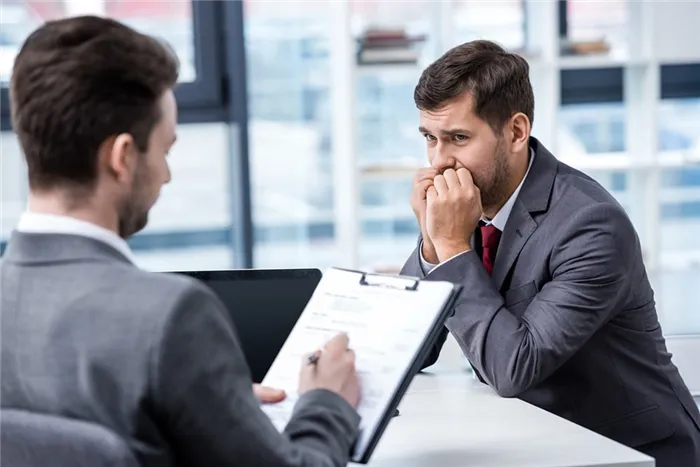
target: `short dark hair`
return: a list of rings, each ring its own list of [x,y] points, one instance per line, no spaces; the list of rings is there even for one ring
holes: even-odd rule
[[[529,76],[529,65],[524,58],[514,53],[510,53],[494,42],[483,40],[476,40],[455,47],[447,52],[424,70],[414,91],[414,101],[420,110],[432,111],[439,108],[466,91],[473,95],[475,115],[487,122],[494,131],[501,131],[503,126],[512,115],[518,112],[524,113],[533,124],[534,118],[534,95]]]
[[[15,60],[10,87],[10,98],[13,128],[17,135],[27,162],[30,188],[35,189],[49,189],[61,186],[94,186],[97,174],[97,157],[100,146],[111,136],[128,133],[132,135],[139,150],[146,152],[150,134],[161,117],[159,101],[165,91],[175,86],[178,78],[179,63],[172,49],[154,38],[140,33],[114,20],[92,16],[80,16],[48,22],[32,33],[24,43]]]

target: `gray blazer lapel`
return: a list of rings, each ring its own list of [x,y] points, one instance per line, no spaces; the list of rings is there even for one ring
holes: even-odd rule
[[[531,216],[528,210],[518,198],[514,205],[504,231],[500,240],[492,275],[492,280],[498,289],[500,290],[508,272],[511,268],[523,247],[537,227],[536,223]]]
[[[557,172],[557,160],[536,138],[530,137],[530,146],[535,150],[535,159],[511,212],[500,240],[492,275],[492,280],[499,290],[522,249],[538,225],[532,214],[547,211],[552,189]]]

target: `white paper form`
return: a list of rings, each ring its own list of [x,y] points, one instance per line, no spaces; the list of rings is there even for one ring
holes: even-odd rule
[[[361,387],[361,398],[357,413],[361,416],[360,433],[353,458],[361,456],[398,388],[410,368],[412,362],[452,294],[453,285],[445,282],[420,282],[416,290],[406,289],[416,282],[412,279],[368,275],[369,286],[361,283],[362,273],[329,268],[264,379],[263,385],[284,389],[289,397],[280,404],[264,405],[263,409],[281,432],[290,419],[297,396],[300,366],[304,356],[320,348],[338,332],[347,332],[350,347],[355,351],[357,368]]]

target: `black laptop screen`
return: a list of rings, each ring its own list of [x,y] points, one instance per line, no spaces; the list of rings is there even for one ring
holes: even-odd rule
[[[232,318],[254,381],[259,383],[265,375],[312,295],[322,276],[318,269],[293,269],[286,270],[195,271],[179,272],[198,279],[211,288],[227,308]]]

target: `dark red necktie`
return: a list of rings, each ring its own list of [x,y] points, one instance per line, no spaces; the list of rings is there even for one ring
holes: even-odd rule
[[[494,267],[497,249],[501,234],[501,231],[492,224],[491,224],[480,227],[481,233],[482,257],[482,262],[488,274],[491,275]]]

